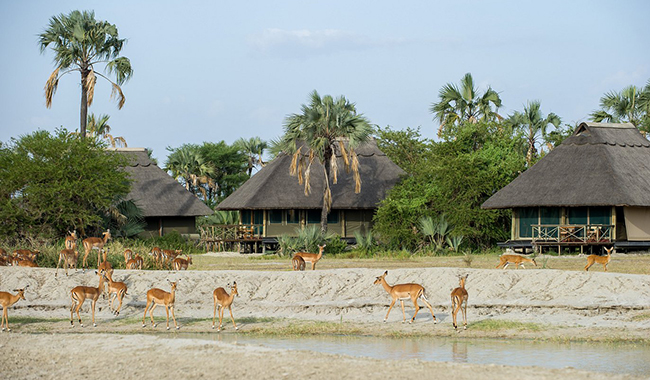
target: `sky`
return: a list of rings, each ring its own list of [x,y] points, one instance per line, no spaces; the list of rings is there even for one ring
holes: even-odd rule
[[[445,83],[458,84],[465,73],[471,73],[481,93],[491,86],[504,102],[498,113],[505,116],[521,110],[528,101],[540,100],[543,114],[554,112],[568,125],[589,120],[589,114],[599,108],[599,100],[606,92],[619,91],[629,85],[644,86],[650,78],[649,2],[644,0],[600,1],[462,1],[310,1],[91,1],[22,1],[0,0],[0,115],[0,140],[4,142],[41,130],[55,131],[60,125],[71,131],[79,127],[80,77],[77,71],[62,77],[51,108],[45,108],[44,84],[55,67],[52,51],[40,52],[37,35],[45,30],[51,17],[75,10],[94,10],[96,19],[116,24],[120,37],[128,39],[120,55],[130,58],[134,72],[131,80],[122,86],[127,101],[121,111],[110,98],[111,86],[99,77],[89,113],[109,115],[113,135],[125,137],[129,147],[148,147],[163,166],[170,147],[175,148],[185,143],[226,142],[257,136],[267,141],[282,136],[285,116],[299,112],[311,91],[348,98],[373,124],[394,129],[419,128],[423,137],[435,138],[438,125],[429,110]]]

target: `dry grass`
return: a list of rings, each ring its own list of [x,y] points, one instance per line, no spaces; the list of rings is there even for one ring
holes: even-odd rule
[[[383,270],[399,268],[424,267],[451,267],[466,268],[467,264],[463,255],[456,256],[437,256],[429,257],[415,256],[400,259],[379,257],[375,258],[359,259],[339,258],[335,256],[327,256],[317,263],[317,269],[361,268],[375,268]],[[194,255],[191,270],[243,270],[286,271],[291,270],[291,263],[290,258],[280,258],[274,255],[259,255],[244,254],[219,256],[205,255]],[[506,270],[557,269],[562,270],[583,271],[586,264],[586,255],[571,255],[555,256],[541,255],[536,258],[538,266],[526,265],[526,269],[515,269],[512,265]],[[615,254],[612,258],[607,270],[614,273],[650,274],[650,254]],[[471,267],[481,269],[494,269],[499,262],[498,255],[494,254],[477,254],[472,256]],[[604,271],[601,265],[593,265],[589,271]]]

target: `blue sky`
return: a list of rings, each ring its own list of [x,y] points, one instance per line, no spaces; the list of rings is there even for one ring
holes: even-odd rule
[[[62,78],[51,109],[45,107],[43,87],[54,67],[52,52],[40,53],[36,38],[52,16],[76,10],[95,10],[96,18],[116,24],[121,37],[129,40],[121,54],[131,59],[135,75],[123,87],[127,102],[121,111],[110,98],[110,85],[99,79],[90,113],[109,114],[114,136],[124,136],[130,147],[150,147],[163,164],[167,146],[225,140],[228,144],[240,137],[258,136],[268,141],[281,135],[284,116],[298,112],[312,90],[335,96],[344,95],[376,125],[397,129],[420,127],[424,136],[434,138],[438,126],[428,109],[445,83],[458,83],[463,75],[470,71],[482,92],[490,85],[503,98],[502,116],[521,109],[528,100],[541,100],[542,112],[559,114],[565,124],[586,121],[604,93],[631,85],[644,86],[650,78],[649,28],[650,2],[644,1],[336,1],[256,1],[234,2],[210,1],[1,1],[0,6],[0,74],[0,142],[41,129],[53,131],[57,126],[78,129],[80,92],[77,72]]]

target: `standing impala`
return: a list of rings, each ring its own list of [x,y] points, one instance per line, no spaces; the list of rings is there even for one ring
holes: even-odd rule
[[[90,253],[92,249],[98,250],[98,258],[97,262],[99,266],[100,260],[100,255],[99,251],[103,248],[107,241],[111,238],[110,229],[103,233],[103,238],[93,237],[86,238],[82,241],[85,252],[82,265],[84,270],[88,267],[87,262],[87,258]]]
[[[214,305],[213,321],[212,328],[214,329],[215,325],[215,321],[217,309],[217,306],[219,306],[219,325],[216,331],[220,331],[223,326],[222,323],[224,313],[224,309],[227,307],[229,309],[231,317],[235,330],[239,330],[235,323],[231,308],[234,298],[238,294],[236,282],[233,282],[231,289],[231,294],[229,295],[224,288],[220,287],[215,289],[213,293]]]
[[[296,255],[292,258],[292,262],[293,270],[296,271],[304,271],[305,269],[305,260],[300,256]]]
[[[145,319],[147,312],[151,306],[150,312],[152,327],[156,327],[153,316],[153,311],[157,305],[163,305],[165,308],[167,316],[167,323],[166,327],[169,331],[169,310],[171,310],[175,328],[180,329],[176,322],[174,313],[175,293],[177,284],[180,280],[173,282],[167,280],[171,286],[171,293],[158,288],[152,288],[147,293],[147,302],[144,313],[142,323],[143,328],[146,326]]]
[[[191,256],[187,255],[186,254],[187,259],[184,259],[180,257],[175,258],[172,262],[172,266],[173,270],[177,271],[182,270],[187,270],[188,266],[192,264],[192,260]]]
[[[319,254],[303,252],[298,252],[294,255],[296,256],[300,256],[306,262],[310,262],[311,264],[311,270],[315,270],[316,263],[322,258],[323,252],[326,245],[324,244],[323,246],[319,245]]]
[[[64,249],[60,251],[59,259],[55,273],[56,278],[58,274],[58,269],[62,261],[63,261],[65,269],[66,276],[68,276],[68,269],[74,267],[77,272],[78,252],[76,249]]]
[[[459,276],[459,287],[455,288],[451,293],[453,324],[453,326],[457,331],[457,314],[459,310],[462,310],[464,329],[468,328],[467,327],[466,309],[467,307],[468,293],[465,288],[465,284],[468,274],[464,276]]]
[[[588,256],[587,259],[588,260],[587,264],[583,270],[588,271],[591,266],[595,263],[598,263],[603,265],[604,269],[604,271],[607,271],[607,266],[609,263],[611,259],[611,255],[614,250],[614,247],[609,248],[605,247],[604,248],[607,253],[608,254],[606,256],[602,256],[593,254]]]
[[[105,270],[99,273],[103,275],[105,280],[108,284],[109,308],[116,316],[119,315],[122,305],[124,296],[127,295],[127,285],[123,282],[115,282],[112,278],[113,271],[112,269],[107,271]],[[113,304],[116,299],[119,301],[119,305],[114,309]]]
[[[26,285],[25,288],[13,290],[18,293],[15,296],[7,292],[0,292],[0,304],[3,308],[3,312],[2,319],[0,322],[0,326],[2,331],[11,331],[8,325],[8,308],[12,306],[21,299],[25,301],[24,292],[28,285]]]
[[[403,324],[406,320],[406,317],[404,309],[404,299],[411,299],[415,308],[415,312],[409,323],[414,321],[419,310],[419,307],[417,301],[420,297],[422,300],[429,309],[432,315],[434,323],[438,323],[431,306],[428,302],[425,295],[425,289],[421,285],[413,283],[398,284],[391,286],[386,282],[385,278],[389,272],[387,271],[382,275],[376,278],[374,284],[381,284],[390,295],[392,297],[392,301],[385,318],[384,317],[384,322],[386,322],[390,312],[396,301],[399,300],[401,304],[401,308],[403,313]]]
[[[65,244],[65,249],[74,250],[76,250],[77,244],[77,240],[78,238],[76,234],[76,230],[75,230],[71,232],[68,231],[69,236],[66,236],[64,244]]]
[[[72,303],[71,308],[71,317],[70,322],[72,327],[74,327],[73,316],[74,312],[76,311],[80,326],[84,327],[79,313],[79,310],[87,298],[91,301],[92,318],[93,326],[96,327],[95,318],[95,309],[96,303],[99,297],[104,291],[104,276],[96,271],[95,273],[99,275],[99,283],[98,287],[78,286],[71,290],[71,299]]]

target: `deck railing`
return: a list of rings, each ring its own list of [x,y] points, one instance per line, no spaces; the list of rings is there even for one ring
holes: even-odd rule
[[[237,225],[216,225],[200,227],[201,242],[205,245],[207,251],[236,251],[243,252],[256,249],[255,245],[261,241],[261,237],[262,225],[239,224]]]
[[[614,225],[595,224],[587,225],[561,225],[540,224],[536,225],[532,225],[532,240],[533,244],[565,244],[570,245],[574,244],[607,243],[611,243],[613,240]]]

